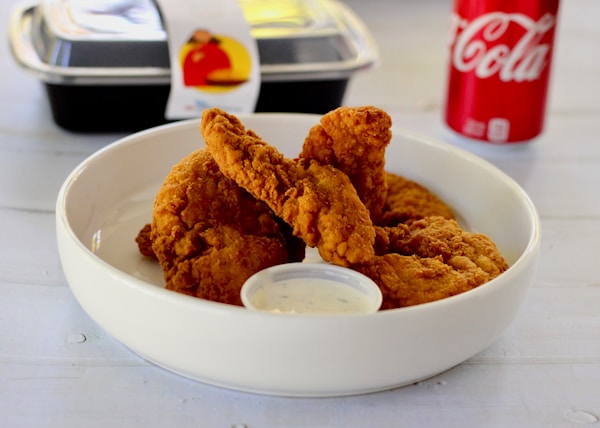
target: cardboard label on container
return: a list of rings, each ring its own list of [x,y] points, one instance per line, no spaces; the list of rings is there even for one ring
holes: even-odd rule
[[[171,80],[171,89],[165,114],[166,119],[179,119],[199,117],[205,108],[218,107],[232,114],[249,113],[254,112],[260,88],[260,65],[256,40],[250,35],[250,27],[237,0],[193,0],[157,0],[167,33],[170,56]]]

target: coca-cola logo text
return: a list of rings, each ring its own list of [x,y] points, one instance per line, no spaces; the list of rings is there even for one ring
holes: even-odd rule
[[[500,80],[506,82],[513,81],[517,82],[537,80],[550,61],[551,47],[551,40],[547,43],[541,43],[542,38],[555,26],[556,18],[549,12],[536,21],[525,15],[517,13],[492,12],[480,16],[469,22],[457,15],[452,16],[451,62],[458,71],[465,72],[473,71],[479,79],[485,79],[497,74]],[[503,39],[511,27],[516,25],[520,27],[522,35],[513,46],[508,46]]]

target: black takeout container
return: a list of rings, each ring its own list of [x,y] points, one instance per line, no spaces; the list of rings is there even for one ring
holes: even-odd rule
[[[12,54],[19,65],[32,72],[44,83],[55,122],[65,129],[84,132],[107,131],[136,131],[166,122],[165,109],[170,90],[170,66],[168,40],[157,6],[152,0],[107,0],[103,2],[84,0],[39,0],[39,3],[18,5],[10,16],[9,40]],[[364,23],[343,3],[333,0],[239,0],[252,33],[257,42],[260,61],[261,86],[255,112],[298,112],[323,114],[341,105],[349,78],[357,71],[371,66],[377,62],[377,49]]]

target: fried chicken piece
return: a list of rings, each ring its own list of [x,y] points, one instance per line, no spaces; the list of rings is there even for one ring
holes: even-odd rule
[[[256,198],[263,201],[280,217],[293,227],[293,233],[304,240],[309,247],[317,247],[322,259],[343,266],[368,261],[374,253],[373,245],[375,234],[368,210],[360,200],[348,176],[330,165],[322,165],[314,161],[293,160],[285,158],[276,148],[265,142],[251,130],[246,130],[238,118],[219,109],[214,108],[203,111],[201,130],[207,146],[224,175],[232,179]]]
[[[441,256],[444,262],[458,269],[466,265],[461,259],[466,258],[473,262],[477,267],[493,277],[497,276],[508,268],[507,263],[492,240],[486,235],[463,230],[456,221],[437,216],[432,216],[408,223],[409,234],[396,234],[390,242],[389,251],[402,254],[415,254],[421,257],[436,257]]]
[[[385,204],[381,218],[377,224],[383,226],[393,226],[411,220],[419,219],[431,216],[441,216],[448,219],[454,219],[455,217],[450,207],[443,201],[428,189],[422,185],[414,181],[405,178],[399,175],[387,172],[386,175],[386,181],[388,189]]]
[[[508,265],[490,238],[485,235],[462,230],[456,221],[438,217],[428,217],[389,228],[377,227],[377,255],[366,263],[353,265],[352,268],[368,276],[378,284],[384,296],[383,309],[402,307],[424,303],[452,296],[472,289],[496,277],[507,269]]]
[[[246,279],[254,273],[267,267],[297,260],[290,260],[286,239],[273,212],[262,202],[255,199],[233,181],[223,175],[207,149],[200,149],[186,157],[173,167],[156,196],[150,230],[151,247],[163,270],[168,289],[218,302],[241,305],[239,292]],[[147,231],[145,227],[138,236],[141,250],[147,244]],[[298,248],[292,251],[298,258]]]
[[[293,235],[290,226],[282,220],[276,217],[276,219],[282,233],[285,238],[288,255],[288,262],[300,262],[304,260],[305,256],[305,244],[301,239]],[[149,258],[157,260],[157,257],[152,247],[151,228],[151,223],[145,225],[138,233],[135,239],[136,243],[141,254]]]
[[[385,150],[391,139],[391,117],[381,109],[371,106],[362,107],[340,107],[322,116],[320,123],[312,127],[304,142],[300,158],[315,160],[324,165],[331,165],[347,174],[357,191],[358,195],[369,211],[374,224],[379,221],[383,210],[387,192],[386,174],[384,169],[385,163]]]
[[[138,233],[135,239],[140,253],[145,256],[153,259],[157,259],[156,255],[152,247],[151,228],[151,224],[146,224]]]

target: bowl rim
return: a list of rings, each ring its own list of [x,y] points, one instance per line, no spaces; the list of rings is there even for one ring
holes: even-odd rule
[[[531,198],[516,181],[490,162],[464,149],[425,134],[392,125],[392,132],[418,140],[423,143],[448,152],[453,152],[468,161],[478,164],[498,176],[518,193],[527,209],[530,234],[524,249],[504,273],[480,286],[462,293],[438,300],[406,307],[382,310],[369,314],[275,314],[259,311],[250,311],[243,307],[205,300],[183,294],[149,283],[120,270],[98,256],[79,239],[71,226],[66,210],[70,189],[81,174],[85,173],[86,167],[117,148],[137,144],[148,135],[158,135],[168,133],[175,129],[199,125],[201,119],[195,118],[166,124],[136,132],[118,139],[93,153],[77,165],[66,178],[61,186],[56,199],[56,221],[58,229],[57,233],[66,232],[66,238],[77,246],[85,257],[123,280],[128,286],[153,297],[197,310],[216,311],[225,315],[229,312],[244,313],[253,317],[270,317],[304,319],[303,318],[330,320],[344,318],[394,317],[455,304],[479,295],[483,296],[502,286],[506,275],[513,275],[526,268],[526,261],[537,256],[541,241],[541,224],[539,214]],[[295,120],[307,118],[320,118],[321,115],[309,113],[250,113],[237,115],[242,121],[257,117],[280,120]]]

